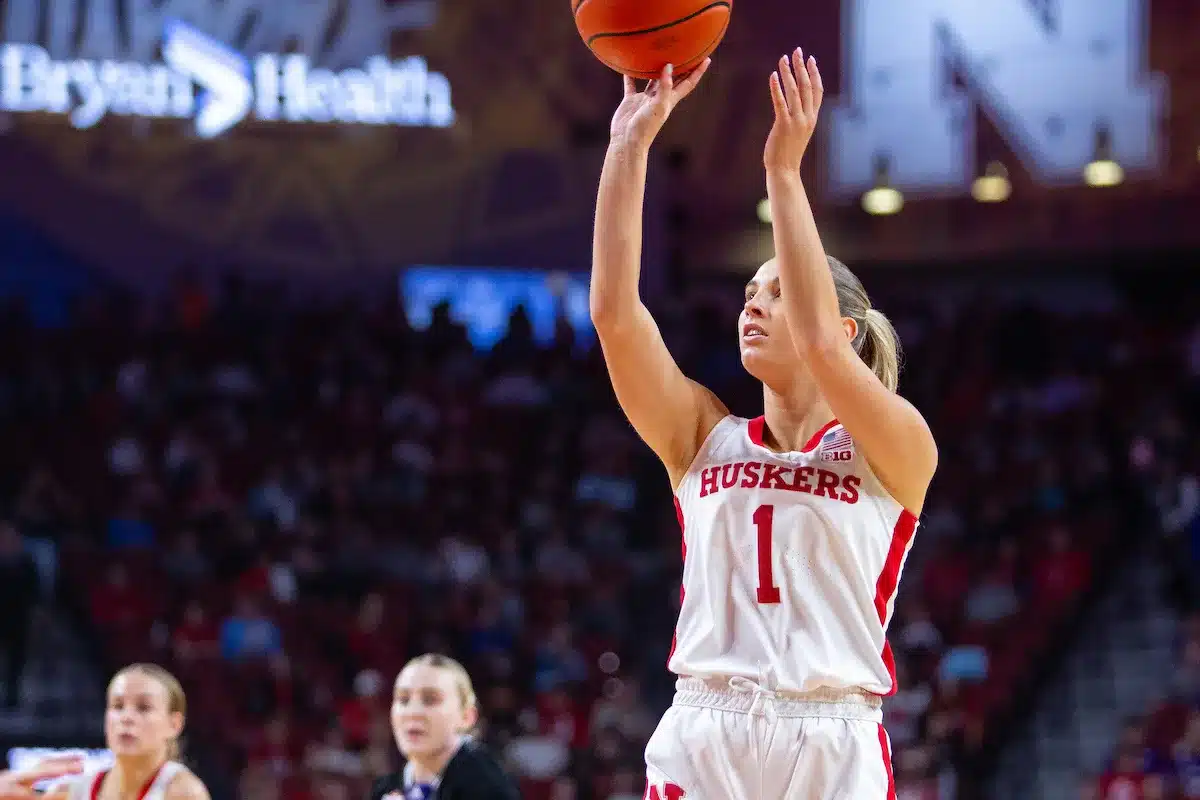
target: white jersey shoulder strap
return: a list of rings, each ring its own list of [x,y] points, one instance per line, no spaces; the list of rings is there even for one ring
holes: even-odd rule
[[[744,435],[748,420],[732,415],[726,415],[713,428],[703,442],[684,476],[689,476],[707,466],[712,460],[721,458],[725,451],[731,443],[738,442],[734,435],[740,432]]]
[[[66,789],[68,800],[96,800],[102,781],[109,770],[108,766],[88,770],[52,786],[50,792]],[[186,769],[183,765],[172,761],[164,764],[143,792],[140,800],[162,800],[168,787],[174,778]]]
[[[165,792],[175,777],[186,769],[182,764],[172,761],[168,761],[162,767],[148,788],[144,791],[143,800],[162,800],[165,796]]]

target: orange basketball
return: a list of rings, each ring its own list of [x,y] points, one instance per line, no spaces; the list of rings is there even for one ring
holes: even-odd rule
[[[656,78],[667,63],[674,65],[674,75],[679,76],[692,70],[714,51],[724,36],[730,19],[733,0],[571,0],[577,28],[584,41],[599,60],[620,73],[642,79]]]

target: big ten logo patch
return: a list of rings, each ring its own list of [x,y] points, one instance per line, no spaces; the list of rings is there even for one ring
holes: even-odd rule
[[[849,461],[853,459],[853,443],[849,432],[842,428],[838,428],[825,434],[820,443],[819,454],[820,459],[824,461],[839,462]]]
[[[687,797],[682,788],[672,783],[666,783],[659,785],[648,783],[644,796],[644,800],[682,800]]]

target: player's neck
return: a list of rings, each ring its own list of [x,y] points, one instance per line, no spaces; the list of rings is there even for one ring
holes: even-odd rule
[[[784,395],[764,385],[764,415],[766,423],[765,443],[771,448],[783,452],[799,451],[820,429],[834,418],[832,411],[816,391],[814,387]]]
[[[410,759],[415,781],[420,784],[429,784],[440,776],[458,748],[459,740],[456,739],[449,745],[425,756],[419,758],[415,757]]]
[[[160,757],[152,756],[122,758],[115,763],[107,779],[114,793],[108,796],[122,798],[138,798],[147,784],[152,780],[155,774],[164,765]]]

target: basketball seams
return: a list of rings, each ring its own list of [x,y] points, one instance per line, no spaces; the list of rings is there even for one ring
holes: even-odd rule
[[[593,55],[604,64],[613,70],[634,78],[651,80],[659,77],[660,73],[656,71],[643,71],[622,68],[604,58],[593,50]],[[674,25],[693,18],[698,14],[715,7],[730,5],[726,2],[715,3],[688,16],[675,21],[665,26],[659,26],[651,30],[630,32],[623,34],[598,34],[593,39],[605,36],[622,36],[650,32]],[[727,31],[731,16],[727,13],[725,23],[717,34],[699,52],[704,53],[716,42],[720,41]],[[696,63],[686,62],[682,65],[678,65],[682,70],[675,73],[676,80],[682,78],[696,68],[704,58],[694,59]],[[580,5],[588,0],[581,0]]]
[[[688,21],[714,9],[725,7],[727,14],[731,14],[731,3],[727,0],[717,0],[685,16],[653,27],[630,31],[618,32],[595,33],[585,41],[589,47],[598,39],[611,38],[616,38],[646,34],[657,32]],[[576,13],[579,7],[587,0],[581,0],[576,8]],[[722,27],[722,34],[726,30]]]

